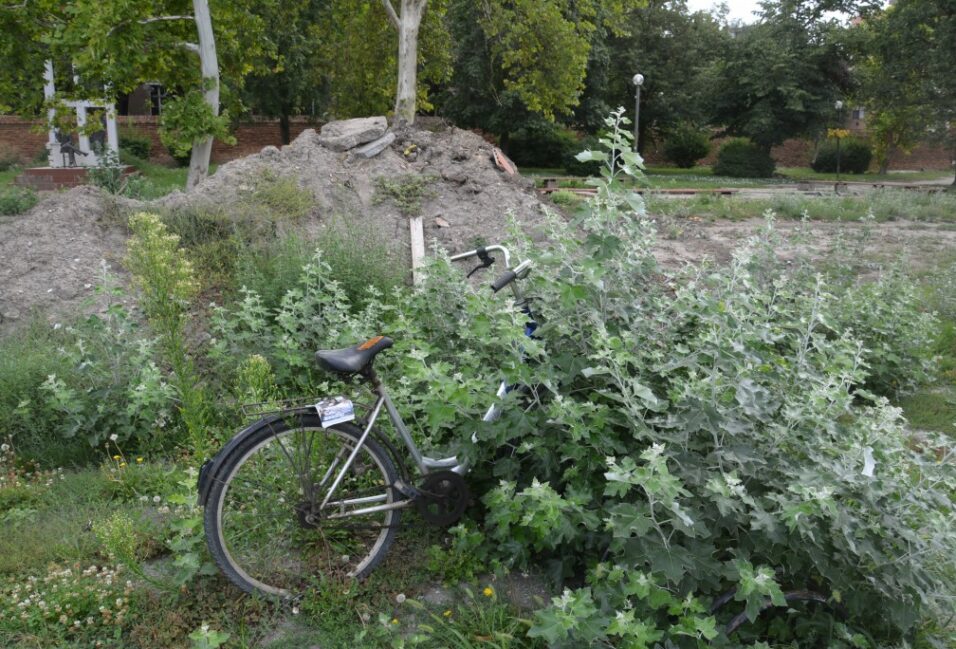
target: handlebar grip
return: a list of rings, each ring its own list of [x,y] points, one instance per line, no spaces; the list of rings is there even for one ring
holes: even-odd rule
[[[496,293],[516,279],[517,275],[513,270],[508,270],[497,278],[491,285],[492,290]]]

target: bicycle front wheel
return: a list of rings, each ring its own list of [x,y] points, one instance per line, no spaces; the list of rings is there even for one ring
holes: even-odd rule
[[[303,592],[317,577],[363,578],[381,562],[395,537],[401,510],[387,508],[400,498],[394,487],[397,476],[392,460],[372,438],[367,439],[330,497],[326,497],[358,443],[362,430],[349,423],[328,429],[322,428],[317,415],[300,415],[267,424],[225,460],[211,488],[203,517],[209,551],[224,574],[244,591],[290,598]]]

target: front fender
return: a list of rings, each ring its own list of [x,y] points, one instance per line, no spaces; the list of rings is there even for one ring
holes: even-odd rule
[[[260,419],[237,433],[211,458],[206,460],[200,468],[197,485],[199,506],[205,507],[212,486],[227,457],[233,452],[244,445],[246,441],[263,429],[290,416],[314,415],[315,411],[311,407],[283,412]]]

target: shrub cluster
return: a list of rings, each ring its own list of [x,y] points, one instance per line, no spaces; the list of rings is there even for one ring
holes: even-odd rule
[[[763,178],[772,176],[775,169],[775,163],[766,150],[745,138],[737,138],[724,143],[719,150],[713,170],[714,175],[744,178]]]
[[[133,131],[129,131],[120,134],[119,139],[119,145],[120,151],[130,154],[141,160],[148,161],[150,156],[152,146],[152,142],[149,137],[144,134]]]
[[[674,163],[679,168],[693,168],[697,161],[707,156],[710,151],[710,140],[708,132],[688,123],[683,123],[668,133],[664,145],[664,153],[667,159]]]
[[[511,135],[508,150],[509,157],[520,167],[528,167],[551,168],[562,166],[568,156],[580,150],[578,139],[573,132],[546,121],[540,121],[531,124]]]
[[[27,188],[15,187],[0,189],[0,215],[19,215],[29,210],[37,203],[38,199],[37,194],[33,191]]]
[[[840,171],[844,173],[861,174],[868,170],[872,159],[872,152],[868,142],[855,138],[844,138],[838,145],[837,140],[831,139],[824,142],[821,146],[811,164],[813,170],[819,172],[833,173],[837,171],[838,147],[839,145],[839,155]]]

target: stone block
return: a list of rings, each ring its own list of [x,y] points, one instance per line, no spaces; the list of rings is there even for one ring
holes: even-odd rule
[[[368,159],[377,155],[394,142],[396,138],[394,133],[388,132],[383,136],[364,145],[354,150],[353,155],[357,157]]]
[[[387,129],[387,119],[383,116],[374,116],[376,117],[361,118],[329,122],[321,128],[319,143],[326,147],[336,151],[346,151],[382,137]]]

